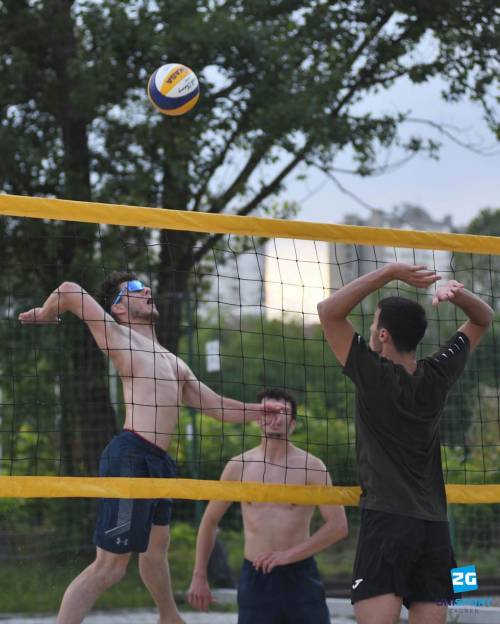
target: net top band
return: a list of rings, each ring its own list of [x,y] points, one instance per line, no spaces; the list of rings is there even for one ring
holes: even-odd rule
[[[386,246],[400,248],[427,249],[487,255],[500,255],[500,237],[437,232],[429,232],[347,225],[342,225],[230,215],[223,215],[155,208],[22,196],[0,194],[0,215],[8,216],[126,226],[130,226],[198,232],[242,235],[267,238],[285,238],[372,246]]]

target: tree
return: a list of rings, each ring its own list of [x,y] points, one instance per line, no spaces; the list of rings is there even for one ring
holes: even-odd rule
[[[499,309],[498,297],[498,293],[500,289],[500,262],[498,256],[471,255],[467,258],[470,269],[469,282],[469,287],[482,296],[488,298],[488,302],[496,309]],[[500,236],[500,209],[488,208],[483,208],[476,217],[471,220],[466,229],[466,233],[470,234],[479,235]]]
[[[489,99],[496,73],[495,3],[491,0],[428,2],[370,2],[299,0],[232,0],[209,3],[192,0],[106,0],[6,0],[0,4],[0,75],[3,87],[0,96],[0,178],[4,192],[167,207],[184,210],[247,215],[258,209],[271,212],[286,179],[304,162],[334,173],[336,155],[347,147],[353,148],[358,174],[366,176],[378,170],[377,154],[396,145],[408,156],[422,151],[434,155],[439,145],[419,133],[403,140],[400,129],[412,119],[410,113],[381,116],[357,113],[357,104],[404,76],[417,84],[439,75],[449,86],[444,96],[452,101],[468,97],[481,104],[492,131],[499,132]],[[175,352],[179,338],[182,304],[189,289],[192,270],[217,243],[220,236],[162,230],[159,236],[159,254],[149,256],[149,267],[163,311],[159,332],[161,341]],[[106,266],[93,255],[103,233],[96,226],[82,226],[75,235],[75,225],[35,223],[29,225],[42,255],[49,251],[53,268],[73,278],[81,275],[81,266],[94,268],[84,274],[88,287],[96,287],[95,265]],[[148,74],[165,60],[182,60],[198,72],[203,96],[193,113],[175,120],[163,118],[147,105],[144,90]],[[102,359],[81,327],[68,347],[76,375],[103,401],[88,425],[97,427],[103,442],[113,428],[113,411],[107,400]],[[77,405],[63,413],[66,449],[71,449],[88,414]],[[41,275],[53,287],[54,270],[24,268],[23,279],[32,281]],[[136,261],[125,241],[126,263]],[[136,236],[122,228],[121,238]],[[71,386],[66,387],[67,397],[73,397]],[[17,224],[18,233],[29,226]],[[78,356],[82,344],[86,357]]]

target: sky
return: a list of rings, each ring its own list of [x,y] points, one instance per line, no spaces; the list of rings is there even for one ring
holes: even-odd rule
[[[411,110],[414,117],[430,119],[436,122],[449,124],[460,129],[460,139],[490,152],[498,152],[493,156],[483,156],[456,144],[431,130],[419,129],[443,143],[438,162],[420,155],[395,171],[371,178],[361,178],[344,174],[336,175],[341,184],[371,206],[389,211],[403,203],[417,204],[427,210],[436,221],[451,214],[454,227],[463,227],[484,207],[500,207],[500,149],[482,117],[481,107],[469,102],[448,105],[439,95],[444,83],[436,80],[427,84],[415,86],[405,79],[390,90],[363,103],[374,112],[384,113]],[[268,316],[281,318],[283,309],[289,314],[303,316],[306,322],[316,321],[316,302],[327,296],[329,283],[327,245],[319,242],[312,251],[306,248],[307,241],[283,241],[275,259],[266,261],[266,300],[269,307]],[[345,194],[320,171],[301,169],[309,177],[304,181],[291,178],[281,199],[296,201],[302,207],[296,219],[329,223],[341,223],[349,212],[367,217],[371,213],[351,197]],[[348,168],[351,163],[347,155],[336,165]],[[316,254],[316,263],[306,261],[311,253]]]
[[[371,98],[364,104],[376,113],[412,110],[412,116],[450,124],[460,129],[460,138],[497,154],[493,156],[483,156],[455,144],[451,140],[423,127],[419,127],[421,133],[425,132],[443,142],[439,162],[419,155],[395,171],[371,178],[362,178],[344,174],[337,174],[340,183],[370,205],[390,211],[395,206],[406,202],[419,205],[424,208],[438,221],[450,213],[454,226],[464,226],[484,207],[500,207],[500,148],[493,135],[482,118],[482,111],[479,105],[469,102],[450,104],[441,99],[440,92],[444,85],[438,79],[422,85],[413,85],[404,78],[390,90]],[[347,213],[356,213],[361,216],[368,216],[369,212],[353,199],[342,192],[323,173],[316,170],[307,170],[308,178],[302,182],[292,177],[282,198],[298,202],[302,208],[296,219],[332,223],[341,223]],[[347,155],[338,164],[349,168],[350,161]]]

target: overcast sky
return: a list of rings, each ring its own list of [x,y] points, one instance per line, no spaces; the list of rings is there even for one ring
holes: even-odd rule
[[[487,157],[479,155],[455,144],[450,140],[422,127],[420,129],[443,142],[439,162],[419,156],[395,171],[373,178],[362,178],[339,174],[338,179],[346,187],[369,204],[389,211],[396,205],[406,202],[420,205],[438,220],[451,213],[455,227],[465,225],[485,206],[500,208],[500,151],[494,137],[482,119],[481,107],[472,103],[448,104],[440,98],[441,83],[436,80],[428,84],[415,86],[404,80],[388,91],[366,101],[366,107],[375,112],[393,112],[410,109],[414,117],[426,118],[453,125],[461,129],[460,139],[473,143],[491,151],[496,150],[496,155]],[[297,219],[325,222],[341,222],[347,213],[354,212],[365,216],[370,213],[341,191],[322,172],[310,171],[307,181],[290,180],[284,198],[299,202],[302,207]],[[342,166],[349,166],[349,157],[343,157]]]

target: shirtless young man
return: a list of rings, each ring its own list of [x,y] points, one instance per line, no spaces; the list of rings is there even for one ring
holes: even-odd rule
[[[363,299],[395,279],[417,288],[426,289],[441,278],[424,266],[392,263],[360,277],[340,289],[318,305],[319,316],[328,342],[346,374],[354,383],[356,390],[356,448],[361,488],[361,525],[353,573],[352,598],[358,624],[394,624],[399,621],[402,602],[409,608],[409,624],[445,624],[447,607],[442,603],[454,598],[450,569],[456,567],[447,520],[446,494],[442,470],[439,423],[450,389],[463,372],[467,359],[491,324],[495,313],[487,304],[454,279],[436,289],[433,298],[433,305],[448,301],[461,309],[468,318],[444,346],[431,356],[417,360],[416,350],[425,333],[427,324],[425,310],[417,302],[400,297],[389,297],[379,301],[370,330],[369,345],[356,333],[347,317]]]
[[[109,443],[102,455],[99,470],[101,476],[175,477],[175,464],[166,452],[178,422],[180,404],[190,406],[216,418],[231,422],[260,419],[267,412],[269,418],[281,409],[280,404],[249,404],[219,396],[197,379],[185,363],[158,343],[155,331],[155,323],[159,316],[150,288],[137,279],[133,273],[113,272],[103,284],[102,289],[105,309],[77,283],[64,282],[53,292],[42,306],[20,314],[18,319],[23,323],[57,323],[62,312],[71,312],[86,323],[100,349],[112,360],[122,381],[126,412],[124,430]],[[105,499],[101,502],[94,538],[96,549],[96,560],[73,580],[65,592],[57,620],[58,624],[79,624],[100,595],[124,576],[132,552],[138,552],[141,578],[151,594],[159,612],[159,624],[178,624],[183,622],[178,612],[173,596],[167,559],[171,505],[171,499],[146,500],[142,499],[125,500]]]
[[[345,512],[342,506],[325,505],[319,507],[325,523],[311,535],[310,527],[315,507],[289,504],[257,503],[242,503],[245,559],[239,582],[238,594],[239,624],[329,624],[330,619],[323,588],[313,555],[345,537],[348,532]],[[289,438],[296,426],[296,401],[287,391],[271,389],[260,393],[259,400],[279,400],[286,410],[271,421],[267,419],[261,422],[261,445],[231,459],[222,472],[221,479],[265,483],[331,485],[331,480],[323,461],[291,444]],[[191,585],[188,592],[188,601],[194,608],[207,610],[213,599],[207,579],[207,566],[214,544],[218,524],[232,502],[212,501],[207,506],[199,528],[196,549],[196,558]]]

